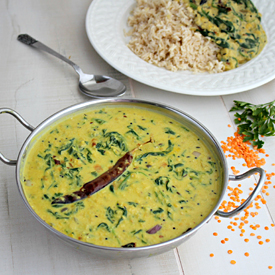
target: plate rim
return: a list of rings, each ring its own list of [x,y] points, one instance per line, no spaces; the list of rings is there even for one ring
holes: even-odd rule
[[[213,90],[212,88],[196,89],[189,90],[184,87],[182,90],[176,87],[167,86],[162,84],[154,83],[147,79],[145,79],[140,76],[128,71],[115,62],[109,59],[107,54],[101,51],[95,42],[91,34],[89,22],[91,13],[98,2],[109,1],[111,0],[93,0],[90,4],[86,14],[85,23],[86,33],[89,40],[91,44],[95,50],[100,56],[103,59],[114,68],[125,75],[139,82],[152,87],[171,92],[188,95],[199,96],[219,96],[233,94],[242,92],[256,88],[261,86],[271,81],[275,78],[275,71],[267,76],[260,79],[251,83],[236,87],[231,88],[229,87],[215,89]],[[268,47],[268,43],[261,53],[253,59],[236,69],[234,69],[234,73],[241,69],[242,71],[246,67],[256,62],[267,49]],[[156,69],[164,71],[168,74],[174,73],[167,70],[148,63],[138,57],[133,53],[135,57],[139,58],[139,62],[144,62],[145,66],[152,66]],[[226,74],[232,74],[233,69],[232,71],[228,71],[218,74],[226,77]],[[129,3],[128,8],[133,4],[134,0],[130,1],[120,0]],[[201,76],[205,75],[206,77],[214,74],[202,73],[197,73]],[[265,24],[263,24],[265,30],[268,36],[267,28]],[[125,49],[129,50],[129,49],[125,43]],[[192,71],[190,75],[196,75]],[[179,74],[185,71],[178,71]],[[269,41],[269,35],[268,38]]]

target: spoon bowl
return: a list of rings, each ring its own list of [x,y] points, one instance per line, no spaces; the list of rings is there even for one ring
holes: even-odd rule
[[[99,75],[92,75],[84,74],[81,70],[79,73],[78,71],[79,77],[79,88],[83,94],[97,98],[110,97],[115,97],[124,94],[126,89],[124,84],[117,80],[107,76]]]
[[[87,74],[83,73],[79,66],[74,63],[70,60],[56,52],[50,48],[38,41],[33,38],[27,34],[20,34],[17,39],[21,42],[25,44],[36,48],[44,51],[62,60],[72,66],[76,72],[79,76],[79,88],[81,92],[87,96],[98,98],[114,97],[123,95],[125,93],[126,89],[125,85],[121,82],[108,76]]]

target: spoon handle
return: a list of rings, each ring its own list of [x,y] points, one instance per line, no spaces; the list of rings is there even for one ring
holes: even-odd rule
[[[80,68],[74,63],[65,57],[61,55],[55,51],[48,47],[42,43],[33,38],[27,34],[19,34],[17,38],[19,41],[25,44],[36,48],[44,51],[64,61],[73,67],[78,74],[79,74],[80,70],[82,72]]]

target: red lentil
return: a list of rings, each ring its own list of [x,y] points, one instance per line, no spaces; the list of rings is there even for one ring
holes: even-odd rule
[[[267,155],[264,149],[258,149],[254,146],[251,150],[251,143],[242,141],[244,137],[236,132],[233,137],[228,137],[226,142],[222,141],[221,146],[225,154],[228,153],[225,157],[230,157],[234,160],[237,158],[242,158],[246,162],[241,165],[249,168],[256,167],[260,167],[266,164],[265,159],[260,157],[259,154],[264,154],[265,157],[269,157],[269,153]],[[240,236],[243,237],[245,232],[244,226],[250,223],[249,217],[255,217],[260,214],[255,211],[250,211],[250,208],[254,207],[254,209],[261,209],[261,204],[266,204],[266,200],[259,194],[254,201],[244,210],[240,217],[235,217],[233,222],[232,220],[226,228],[232,231],[236,231],[233,226],[241,230]],[[243,185],[239,184],[234,188],[230,186],[227,187],[229,200],[228,201],[224,200],[219,207],[222,211],[227,212],[231,211],[236,208],[246,200],[239,197],[244,192],[240,189]],[[270,184],[272,184],[271,177],[275,176],[275,172],[269,173],[265,171],[267,180],[263,183],[265,184],[261,191],[267,196],[269,196],[268,189]],[[261,227],[260,224],[250,224],[249,226],[252,230],[257,230]],[[235,166],[231,166],[232,174],[238,174],[240,173]],[[258,235],[257,237],[259,245],[263,245],[262,236]],[[225,238],[220,242],[223,244],[230,239]],[[249,187],[250,195],[254,189],[253,187]],[[236,264],[236,260],[231,260],[230,263],[232,264]],[[228,254],[232,254],[234,252],[231,250],[227,250]],[[266,244],[270,242],[270,239],[265,239]],[[246,252],[244,254],[247,258],[250,254]],[[219,222],[222,221],[217,217],[214,218]],[[265,226],[264,229],[269,230],[269,226]],[[245,238],[244,241],[249,242],[249,238]],[[250,236],[255,236],[255,233],[250,233]],[[216,232],[212,234],[216,236],[218,235]],[[271,224],[271,228],[275,226],[274,224]],[[271,269],[274,267],[270,266],[267,268]],[[272,166],[275,166],[275,163],[272,163]],[[253,185],[255,186],[258,184],[254,183]],[[228,127],[232,127],[229,124]],[[275,185],[272,186],[275,188]]]

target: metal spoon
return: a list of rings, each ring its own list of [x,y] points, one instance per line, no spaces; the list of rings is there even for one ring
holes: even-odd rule
[[[73,67],[76,72],[78,73],[79,77],[79,88],[81,92],[88,96],[98,98],[113,97],[121,95],[125,93],[126,89],[125,85],[119,81],[107,76],[99,75],[92,75],[84,74],[80,68],[80,67],[71,61],[48,47],[40,42],[36,40],[27,34],[20,34],[17,39],[21,42],[28,45],[44,51],[64,61]]]

